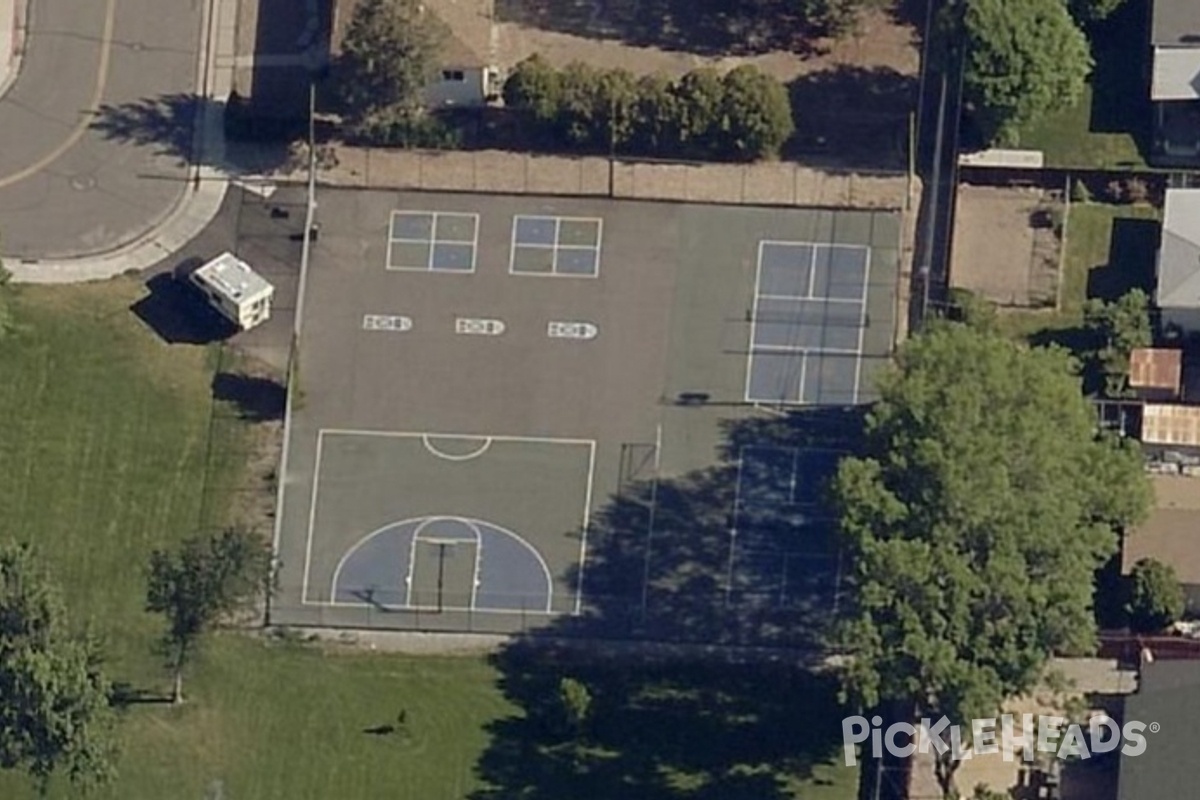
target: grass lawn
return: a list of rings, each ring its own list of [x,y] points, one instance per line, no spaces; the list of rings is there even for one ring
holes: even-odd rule
[[[120,779],[97,796],[114,800],[400,798],[463,800],[625,796],[666,800],[705,795],[731,798],[849,800],[856,794],[857,770],[835,766],[840,717],[828,685],[752,667],[643,672],[614,681],[611,673],[589,665],[597,682],[597,761],[558,758],[562,751],[542,716],[563,668],[558,661],[393,656],[328,649],[230,633],[213,637],[184,685],[188,702],[178,708],[156,703],[133,704],[124,714]],[[235,482],[208,480],[208,503],[201,499],[210,474],[235,475],[249,434],[210,437],[211,385],[218,361],[211,349],[163,344],[127,310],[142,293],[140,282],[123,279],[87,287],[22,287],[16,306],[23,331],[0,347],[0,412],[8,421],[0,435],[0,514],[10,535],[36,542],[65,591],[75,621],[88,623],[108,641],[110,677],[142,690],[166,690],[168,682],[151,650],[161,625],[143,611],[142,567],[150,550],[192,533]],[[0,798],[23,800],[34,795],[21,775],[0,774]],[[370,734],[366,729],[392,722],[406,709],[409,737]],[[70,787],[56,783],[50,797],[75,798]],[[598,784],[621,792],[594,794]]]
[[[1070,346],[1072,335],[1081,327],[1083,302],[1089,298],[1115,299],[1135,286],[1149,291],[1152,287],[1161,211],[1149,205],[1123,206],[1094,203],[1072,203],[1067,225],[1062,298],[1062,309],[1056,313],[1034,312],[1004,312],[1000,317],[1003,329],[1011,335],[1045,341],[1054,340]]]
[[[1076,106],[1053,113],[1021,133],[1020,147],[1044,152],[1047,166],[1055,168],[1110,169],[1146,169],[1146,147],[1151,134],[1152,114],[1148,86],[1143,77],[1143,65],[1147,57],[1146,0],[1129,0],[1114,16],[1097,26],[1090,36],[1095,64],[1092,76],[1081,100]]]

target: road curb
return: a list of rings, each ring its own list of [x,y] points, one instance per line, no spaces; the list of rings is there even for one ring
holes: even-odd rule
[[[202,13],[203,37],[198,51],[196,93],[201,110],[196,122],[194,148],[196,156],[188,171],[189,188],[184,190],[163,220],[125,244],[98,253],[57,259],[4,259],[2,264],[11,274],[15,283],[62,284],[104,280],[126,273],[143,271],[182,249],[208,226],[219,212],[232,177],[221,168],[204,166],[205,162],[220,164],[224,156],[224,100],[228,97],[230,82],[217,73],[221,70],[232,72],[232,67],[217,67],[220,62],[232,63],[232,52],[228,52],[228,39],[219,35],[222,12],[236,14],[237,0],[207,0]]]
[[[11,50],[7,57],[8,63],[0,71],[0,98],[4,97],[9,90],[15,83],[20,71],[23,59],[25,39],[29,16],[30,0],[12,0],[12,13],[10,39]]]

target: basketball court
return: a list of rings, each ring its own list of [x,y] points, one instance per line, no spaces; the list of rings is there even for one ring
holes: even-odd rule
[[[604,613],[613,593],[612,569],[626,570],[631,597],[650,579],[654,522],[625,531],[599,524],[625,489],[707,468],[716,462],[726,422],[778,414],[803,405],[852,405],[872,398],[871,376],[891,350],[899,256],[898,214],[682,205],[607,200],[326,190],[320,194],[321,239],[312,245],[276,532],[281,584],[270,614],[273,624],[508,633]],[[834,607],[840,567],[816,486],[834,458],[765,441],[741,449],[729,479],[733,506],[718,546],[720,603],[748,596],[788,609],[819,596],[822,614]],[[622,548],[644,552],[646,561],[622,567],[612,554]]]

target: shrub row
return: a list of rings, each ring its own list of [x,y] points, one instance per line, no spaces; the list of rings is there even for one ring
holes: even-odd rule
[[[706,159],[752,160],[775,157],[794,130],[791,105],[784,85],[752,66],[741,66],[723,75],[709,68],[694,70],[675,82],[660,74],[638,78],[624,69],[600,70],[576,62],[559,71],[535,55],[517,65],[505,83],[504,102],[521,117],[526,134],[548,147],[599,152],[614,151],[645,156]]]

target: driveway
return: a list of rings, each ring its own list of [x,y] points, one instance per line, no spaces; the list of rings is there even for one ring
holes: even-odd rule
[[[16,82],[0,102],[0,252],[9,257],[31,260],[96,254],[117,248],[151,229],[166,216],[185,190],[195,104],[194,99],[204,0],[180,0],[167,4],[154,0],[31,0],[23,65]]]

